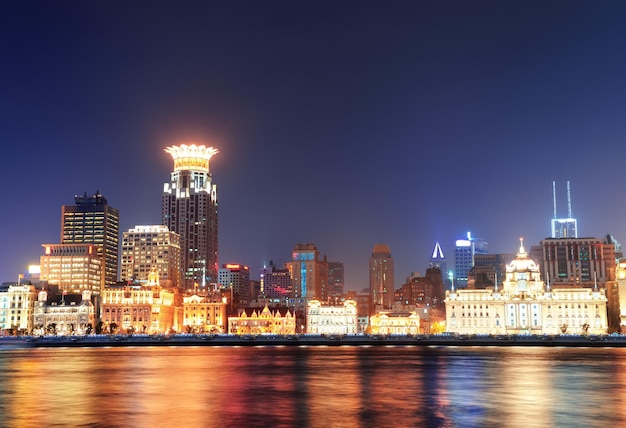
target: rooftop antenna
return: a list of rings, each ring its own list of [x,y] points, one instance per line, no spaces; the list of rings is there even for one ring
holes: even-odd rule
[[[568,218],[572,218],[571,196],[570,189],[570,182],[568,179],[567,184],[567,189],[568,207]]]
[[[557,217],[556,198],[556,192],[555,181],[553,181],[553,211],[554,217],[552,218],[556,219]]]

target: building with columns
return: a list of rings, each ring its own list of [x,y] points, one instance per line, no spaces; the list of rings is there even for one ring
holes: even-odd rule
[[[308,304],[306,319],[307,326],[305,331],[310,334],[355,334],[358,332],[357,307],[356,302],[352,300],[345,300],[343,305],[327,305],[323,304],[318,300],[310,300]]]
[[[102,302],[101,319],[106,330],[112,331],[146,333],[152,334],[161,333],[167,333],[171,331],[182,332],[182,300],[176,288],[168,289],[160,286],[158,273],[154,269],[149,276],[148,282],[142,283],[137,283],[106,287],[102,296]]]
[[[506,268],[506,278],[502,284],[488,289],[455,289],[446,293],[446,328],[448,332],[467,334],[602,334],[607,333],[607,299],[605,290],[596,286],[586,287],[553,287],[542,280],[539,265],[528,256],[521,239],[520,248],[515,258]]]
[[[228,303],[227,298],[223,297],[220,292],[201,294],[191,294],[183,296],[183,331],[197,333],[225,333],[227,326],[227,309]]]
[[[420,317],[416,311],[406,311],[390,310],[388,311],[381,311],[371,316],[370,320],[369,333],[376,335],[415,335],[420,334]]]
[[[50,295],[45,291],[39,292],[37,301],[35,303],[33,318],[33,334],[40,335],[81,335],[88,334],[94,327],[96,311],[91,299],[91,290],[83,290],[81,294],[70,294]]]

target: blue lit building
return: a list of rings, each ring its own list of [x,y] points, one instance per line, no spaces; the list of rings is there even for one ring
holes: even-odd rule
[[[328,263],[325,258],[319,261],[319,253],[314,244],[308,244],[297,244],[292,253],[292,260],[284,264],[291,274],[293,290],[295,299],[315,299],[325,302],[328,302]]]
[[[467,287],[468,281],[468,273],[475,263],[475,254],[487,254],[487,242],[482,241],[481,239],[472,237],[469,231],[467,234],[467,239],[460,239],[456,241],[455,256],[454,287],[459,288],[463,288]]]

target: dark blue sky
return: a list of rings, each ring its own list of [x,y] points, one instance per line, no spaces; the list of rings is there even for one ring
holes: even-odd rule
[[[194,142],[219,148],[211,167],[219,193],[220,263],[237,262],[250,265],[255,279],[262,264],[272,259],[281,266],[297,243],[315,243],[323,256],[345,262],[347,289],[367,287],[368,259],[375,243],[388,243],[396,263],[396,287],[413,271],[424,272],[436,240],[452,262],[454,241],[470,231],[489,242],[490,252],[515,252],[521,235],[529,247],[548,235],[552,212],[552,180],[557,180],[560,215],[566,215],[565,182],[571,180],[574,217],[578,218],[580,235],[599,237],[609,232],[626,241],[622,176],[626,147],[626,3],[619,1],[490,1],[376,1],[227,1],[143,1],[5,1],[0,4],[0,140],[3,146],[0,281],[13,280],[42,254],[40,243],[59,242],[61,204],[72,204],[74,195],[99,190],[121,213],[122,231],[139,224],[160,224],[161,191],[173,166],[170,156],[162,150],[169,145]]]

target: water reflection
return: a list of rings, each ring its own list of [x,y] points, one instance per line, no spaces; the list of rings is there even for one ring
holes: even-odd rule
[[[614,426],[626,424],[626,349],[352,347],[130,347],[114,348],[0,350],[0,425],[9,427],[74,426],[103,427],[148,427],[161,426],[194,427],[268,426],[275,427],[396,427],[479,427]]]

